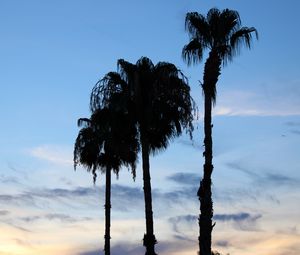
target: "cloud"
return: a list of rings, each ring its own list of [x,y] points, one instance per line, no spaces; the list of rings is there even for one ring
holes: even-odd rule
[[[235,229],[246,231],[258,231],[257,224],[257,220],[263,216],[260,214],[255,214],[255,215],[245,212],[240,213],[226,214],[215,214],[212,219],[218,222],[224,222],[222,223],[228,222],[232,224]],[[190,230],[197,231],[194,229],[198,228],[198,216],[194,215],[187,214],[169,218],[168,221],[171,225],[172,229],[176,234],[178,236],[182,239],[193,241],[193,234]],[[222,247],[221,243],[217,244]],[[223,246],[225,245],[223,242]]]
[[[23,195],[26,195],[30,197],[41,198],[55,199],[62,198],[69,198],[71,199],[85,197],[91,197],[97,194],[97,188],[87,187],[83,187],[79,186],[72,189],[57,188],[51,189],[47,188],[43,189],[35,189],[24,192]]]
[[[218,201],[220,205],[221,204],[230,204],[235,205],[233,204],[241,203],[241,201],[250,200],[257,203],[259,198],[263,198],[262,192],[252,187],[251,188],[245,187],[241,187],[243,188],[229,188],[223,189],[215,188],[213,194],[213,201]]]
[[[124,185],[118,185],[114,184],[116,185],[112,185],[112,205],[115,210],[124,211],[141,210],[144,206],[144,198],[143,189],[141,188],[132,187]],[[178,206],[182,206],[186,201],[187,198],[190,202],[194,196],[196,202],[197,196],[196,198],[197,187],[193,187],[192,185],[188,186],[185,185],[178,189],[166,192],[159,189],[153,189],[152,192],[153,203],[159,203],[161,209],[164,208],[167,212],[171,208]],[[104,192],[103,188],[102,186],[102,192]]]
[[[6,210],[0,210],[0,216],[5,216],[9,214],[10,214],[10,212]]]
[[[298,135],[300,135],[300,130],[290,130],[291,133]]]
[[[104,249],[96,249],[98,250],[87,251],[79,253],[78,255],[98,255],[102,253],[100,252]]]
[[[300,122],[294,121],[287,121],[289,122],[285,122],[285,125],[290,127],[293,128],[288,131],[293,134],[300,135]]]
[[[160,190],[156,190],[158,189],[153,190],[153,197],[162,200],[165,204],[170,205],[178,204],[180,205],[184,204],[188,200],[190,201],[194,199],[195,200],[197,199],[197,195],[196,197],[197,191],[197,187],[189,187],[183,186],[182,188],[178,189],[168,192],[163,192]]]
[[[300,184],[298,182],[298,181],[288,176],[282,175],[283,174],[269,173],[265,173],[265,174],[262,179],[262,180],[265,184],[267,182],[273,185],[288,185],[286,186],[292,185],[292,186]]]
[[[292,81],[286,81],[281,83],[275,82],[264,83],[259,86],[255,87],[251,90],[231,90],[221,91],[222,94],[218,100],[217,105],[213,111],[214,115],[237,116],[281,116],[300,115],[300,103],[299,99],[300,95],[300,80],[296,80]],[[282,95],[286,95],[283,98]]]
[[[22,226],[16,223],[9,219],[8,220],[4,220],[0,221],[2,222],[9,226],[19,230],[23,232],[29,233],[33,233],[32,232],[30,229],[26,228],[25,228]]]
[[[83,221],[91,220],[93,219],[89,217],[77,218],[69,216],[70,215],[55,213],[51,213],[53,214],[38,215],[34,216],[22,217],[19,219],[25,222],[30,223],[40,220],[47,220],[51,221],[58,220],[65,223],[71,223]]]
[[[300,237],[300,234],[298,230],[297,226],[294,226],[290,227],[278,230],[277,233],[279,234],[292,235],[296,236],[299,235]]]
[[[32,205],[34,204],[34,200],[32,196],[29,194],[15,194],[13,195],[0,195],[0,204],[9,204],[22,205],[26,204],[27,205],[31,204]]]
[[[281,248],[280,252],[279,250],[277,254],[276,253],[273,255],[287,255],[285,254],[292,255],[298,255],[300,252],[300,248],[298,244],[298,247],[293,246]]]
[[[56,164],[66,166],[71,166],[73,165],[72,156],[72,152],[70,148],[66,148],[58,146],[50,145],[44,145],[29,149],[28,151],[30,155],[39,159],[47,161]]]
[[[174,217],[170,217],[168,220],[169,222],[172,226],[172,230],[178,234],[182,234],[182,232],[180,230],[180,228],[187,225],[189,228],[193,225],[197,225],[198,220],[198,216],[187,214],[189,215],[182,215]]]
[[[73,201],[76,200],[76,207],[91,206],[98,206],[101,202],[100,195],[104,194],[105,190],[105,187],[82,187],[80,186],[69,189],[65,188],[55,188],[51,189],[47,188],[39,189],[29,189],[17,194],[4,194],[0,195],[0,204],[10,204],[18,206],[33,206],[39,208],[46,206],[46,207],[50,207],[54,204],[58,203],[70,207],[68,206],[74,207]],[[132,209],[140,209],[143,202],[143,193],[142,188],[138,188],[122,185],[113,184],[112,187],[112,203],[115,210],[124,211],[128,211]]]
[[[295,127],[300,127],[300,122],[289,121],[289,122],[284,123],[288,126]]]
[[[178,173],[176,173],[167,177],[167,179],[175,182],[179,184],[190,185],[194,186],[195,185],[199,185],[200,180],[200,176],[196,174],[192,173],[188,173],[180,172]]]
[[[226,248],[230,246],[230,245],[229,241],[225,240],[216,240],[214,243],[215,246],[224,247]]]
[[[144,196],[142,188],[130,187],[131,186],[120,185],[114,184],[116,185],[112,185],[112,205],[114,209],[114,210],[125,211],[139,210],[144,207],[143,206],[144,200]]]
[[[0,177],[0,182],[4,184],[15,184],[19,185],[20,183],[17,177],[10,176],[6,176],[2,175]]]
[[[262,215],[254,215],[254,216],[248,213],[242,212],[241,213],[231,214],[215,214],[213,218],[214,220],[221,221],[231,221],[238,222],[247,221],[251,221],[253,222],[262,217],[260,216]]]
[[[179,243],[177,238],[176,240],[164,241],[159,241],[157,245],[156,246],[156,250],[158,254],[180,254],[180,251],[185,251],[195,250],[197,249],[196,244],[196,242],[192,242],[188,240],[181,240]],[[124,242],[116,244],[111,247],[111,254],[123,254],[138,255],[143,254],[145,253],[145,249],[142,245],[142,241],[140,241],[140,245],[130,243],[126,243]],[[96,255],[101,254],[101,251],[103,251],[103,248],[96,248],[94,249],[80,252],[78,255]]]
[[[87,187],[77,187],[72,189],[66,189],[58,188],[50,189],[46,188],[42,189],[29,189],[21,192],[17,194],[6,194],[0,195],[0,204],[19,206],[29,206],[33,207],[42,208],[47,207],[47,208],[51,207],[54,203],[58,203],[70,206],[75,204],[71,201],[77,200],[79,206],[91,204],[96,205],[100,203],[98,198],[100,194],[97,193],[98,189]]]
[[[274,172],[260,171],[260,173],[257,173],[257,171],[249,170],[241,164],[236,163],[232,162],[233,163],[227,163],[227,166],[232,169],[237,170],[245,174],[250,177],[255,185],[266,186],[266,185],[274,187],[282,186],[291,187],[295,187],[299,186],[299,180],[290,177],[286,175],[280,174]]]
[[[258,231],[258,229],[256,225],[258,218],[259,220],[262,216],[261,214],[257,214],[253,215],[245,212],[240,212],[242,213],[226,214],[216,214],[213,216],[213,220],[215,220],[218,222],[229,222],[233,223],[233,226],[238,229],[240,230],[247,231]]]
[[[30,247],[32,247],[31,243],[27,241],[22,240],[17,238],[13,238],[15,239],[11,239],[19,246]]]
[[[111,254],[123,254],[138,255],[143,254],[145,250],[141,243],[140,247],[133,244],[119,243],[120,244],[112,245],[111,248]],[[97,249],[85,251],[78,254],[79,255],[100,255],[103,250],[103,248],[97,248]]]
[[[299,235],[275,234],[271,232],[258,232],[253,235],[244,237],[238,233],[234,236],[231,236],[231,243],[233,248],[237,248],[241,250],[248,250],[249,254],[254,254],[258,252],[256,251],[262,250],[267,251],[268,254],[281,255],[287,254],[292,255],[298,255],[300,251]],[[259,254],[265,254],[263,252]]]
[[[176,142],[180,144],[188,147],[192,147],[194,149],[198,151],[198,150],[203,151],[204,149],[203,145],[202,145],[194,140],[194,138],[191,142],[191,140],[180,139],[176,141]]]

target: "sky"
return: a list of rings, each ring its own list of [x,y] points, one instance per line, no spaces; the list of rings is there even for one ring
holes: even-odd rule
[[[195,255],[197,250],[199,202],[196,193],[202,173],[203,157],[203,100],[200,84],[203,73],[203,62],[196,66],[188,67],[181,58],[181,49],[190,40],[184,29],[184,20],[187,12],[194,11],[204,14],[212,7],[233,9],[239,12],[244,26],[253,26],[259,31],[259,40],[253,42],[252,50],[243,49],[233,62],[224,67],[217,86],[217,104],[213,111],[213,132],[214,158],[213,189],[214,210],[213,249],[225,254],[238,255],[298,255],[300,251],[300,80],[299,66],[300,54],[299,16],[300,2],[296,0],[279,1],[197,0],[174,1],[116,0],[107,1],[101,0],[53,0],[49,1],[27,0],[0,0],[0,111],[1,121],[0,146],[0,255],[93,255],[103,253],[104,238],[104,176],[100,175],[95,186],[92,181],[92,177],[84,168],[73,169],[73,145],[79,130],[76,124],[79,117],[89,117],[89,96],[94,84],[108,72],[117,70],[116,61],[121,58],[134,63],[142,56],[147,56],[155,63],[162,61],[174,63],[188,77],[192,95],[199,106],[199,119],[195,121],[194,141],[190,141],[186,134],[174,140],[166,151],[151,157],[151,171],[153,194],[154,228],[158,242],[156,250],[162,255]],[[111,238],[112,254],[143,254],[142,240],[145,229],[141,166],[140,159],[135,183],[127,169],[122,169],[119,178],[113,177],[112,194],[112,220]]]

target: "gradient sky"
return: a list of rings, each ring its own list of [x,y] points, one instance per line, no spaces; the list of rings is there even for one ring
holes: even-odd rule
[[[72,160],[73,146],[78,130],[76,124],[77,118],[89,116],[89,94],[94,84],[108,72],[116,70],[117,59],[122,58],[135,63],[142,55],[151,58],[153,62],[166,61],[176,64],[189,78],[192,94],[199,106],[200,118],[195,124],[194,141],[190,142],[187,136],[183,136],[173,142],[166,151],[151,158],[154,215],[156,236],[158,240],[157,251],[162,255],[196,255],[198,231],[197,218],[199,205],[196,194],[202,172],[203,152],[202,92],[198,82],[202,80],[203,64],[188,68],[181,58],[181,49],[188,41],[188,36],[184,30],[185,13],[195,10],[205,15],[211,7],[236,9],[240,12],[243,25],[256,27],[259,33],[259,41],[255,42],[251,51],[244,49],[239,57],[223,69],[218,85],[217,106],[214,110],[213,130],[215,170],[213,174],[214,218],[213,249],[233,255],[300,255],[300,93],[299,50],[300,2],[296,0],[253,1],[154,0],[150,1],[136,0],[88,0],[53,0],[49,1],[29,0],[0,0],[0,82],[1,86],[0,101],[1,130],[0,135],[0,255],[96,255],[103,249],[104,223],[104,178],[100,175],[95,187],[92,183],[92,176],[80,168],[74,173]],[[113,179],[112,204],[112,254],[143,254],[142,240],[145,229],[141,170],[134,183],[129,172],[125,169],[120,174],[119,180]]]

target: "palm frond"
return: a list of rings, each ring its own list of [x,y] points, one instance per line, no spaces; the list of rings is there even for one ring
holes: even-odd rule
[[[241,46],[245,45],[246,47],[250,49],[251,48],[251,44],[253,39],[252,34],[253,32],[255,35],[256,39],[258,39],[258,34],[257,30],[253,27],[247,28],[249,27],[243,27],[231,35],[230,42],[231,49],[237,54],[239,53]]]
[[[154,65],[150,59],[146,57],[141,57],[136,63],[136,67],[140,70],[151,71],[154,67]]]
[[[81,126],[87,127],[90,123],[90,119],[86,118],[79,118],[77,121],[77,126],[79,127],[83,127]]]
[[[122,59],[118,60],[118,73],[113,72],[106,75],[94,88],[91,97],[91,108],[94,112],[91,118],[93,128],[97,134],[109,129],[108,137],[103,148],[103,152],[115,155],[114,160],[130,167],[135,175],[135,163],[137,160],[137,154],[140,149],[140,141],[141,133],[147,136],[151,152],[154,153],[167,147],[170,140],[180,135],[185,128],[191,136],[193,128],[192,122],[193,118],[192,112],[195,107],[194,101],[190,96],[190,90],[187,79],[183,74],[175,65],[165,62],[160,62],[154,65],[150,59],[146,57],[141,57],[135,65]],[[107,112],[107,116],[105,116],[105,108]],[[100,158],[104,160],[104,155]],[[103,123],[107,123],[106,127]],[[116,165],[111,168],[118,167]]]
[[[209,33],[209,26],[204,16],[196,12],[189,12],[191,13],[187,13],[185,20],[185,28],[188,32],[191,40],[192,39],[198,38],[198,40],[205,44],[207,44],[209,41],[210,34]]]
[[[220,15],[219,26],[221,31],[220,36],[220,37],[224,38],[225,41],[228,41],[232,33],[233,33],[239,29],[241,25],[241,21],[238,11],[226,9],[222,11]]]
[[[126,83],[122,78],[119,73],[115,72],[110,72],[105,75],[103,79],[99,80],[95,85],[92,90],[90,98],[90,108],[92,112],[98,109],[105,107],[109,104],[110,99],[114,94],[119,93],[124,90],[124,84],[127,84]]]
[[[99,151],[100,153],[102,147],[101,143],[98,143],[97,139],[94,132],[92,128],[88,127],[87,127],[80,130],[75,142],[74,151],[74,170],[80,164],[86,167],[87,171],[92,172],[94,181],[96,180],[96,170],[99,166],[98,163],[98,159]]]
[[[216,39],[218,39],[219,32],[220,18],[221,13],[219,9],[215,8],[212,8],[208,11],[206,19],[208,24],[209,24],[210,36],[211,47],[213,47],[216,43]]]
[[[126,113],[114,111],[108,108],[103,108],[95,111],[88,120],[88,127],[82,128],[79,133],[74,146],[74,165],[75,169],[79,163],[93,173],[93,179],[96,180],[96,170],[99,169],[102,173],[108,169],[112,169],[117,175],[122,165],[132,168],[133,177],[135,178],[135,167],[137,160],[137,154],[139,150],[136,127],[131,122]]]
[[[127,82],[127,83],[131,81],[129,80],[133,80],[134,74],[136,67],[135,65],[131,63],[124,60],[124,59],[120,59],[117,61],[118,71],[123,80]]]
[[[182,58],[186,61],[188,65],[200,63],[203,57],[203,51],[204,49],[202,44],[196,39],[192,39],[187,45],[185,45],[182,51]]]

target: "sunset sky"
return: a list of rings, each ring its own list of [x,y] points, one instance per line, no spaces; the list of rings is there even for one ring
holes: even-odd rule
[[[253,26],[259,31],[259,41],[254,41],[252,50],[243,49],[233,62],[223,68],[218,84],[217,105],[214,109],[213,123],[214,159],[213,188],[214,212],[213,249],[225,254],[236,255],[300,255],[300,113],[300,34],[300,1],[218,0],[163,0],[91,0],[87,1],[79,0],[0,0],[0,114],[1,118],[0,151],[0,255],[94,255],[102,253],[104,241],[104,177],[100,175],[94,187],[91,176],[84,168],[73,169],[73,147],[78,131],[77,118],[89,116],[89,95],[94,84],[108,72],[117,70],[116,61],[121,58],[134,63],[142,56],[147,56],[155,63],[162,61],[174,63],[188,77],[193,96],[199,107],[199,119],[195,121],[194,141],[190,141],[187,135],[173,141],[166,151],[151,157],[154,221],[155,234],[158,241],[157,250],[160,255],[196,255],[197,250],[199,202],[196,193],[202,173],[203,156],[203,103],[200,83],[203,73],[203,63],[189,68],[181,59],[181,49],[190,40],[184,29],[184,20],[187,12],[194,11],[204,14],[212,7],[234,9],[239,11],[244,26]],[[122,169],[118,181],[113,175],[112,198],[112,222],[111,237],[112,255],[127,254],[133,255],[144,254],[142,240],[145,230],[141,166],[139,163],[135,183],[127,169]]]

